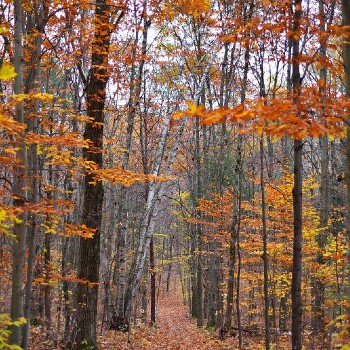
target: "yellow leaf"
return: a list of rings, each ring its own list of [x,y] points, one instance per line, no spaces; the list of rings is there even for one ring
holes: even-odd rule
[[[1,27],[0,28],[0,35],[5,34],[7,34],[9,31],[7,28]]]
[[[185,114],[184,112],[180,111],[176,112],[175,111],[172,115],[173,120],[174,119],[177,119],[182,118]]]
[[[42,101],[48,101],[52,100],[55,96],[53,94],[43,93],[35,93],[37,94],[33,94],[33,97]]]
[[[2,209],[0,209],[0,221],[4,221],[6,219],[7,215],[7,214],[6,210]]]
[[[188,109],[185,113],[191,116],[201,116],[204,110],[204,106],[202,105],[198,106],[192,101],[187,101]]]
[[[7,64],[4,64],[0,69],[0,80],[8,80],[16,76],[17,74],[15,71],[14,67]]]
[[[17,95],[12,95],[13,100],[19,102],[23,101],[28,98],[29,95],[27,94],[15,94]]]

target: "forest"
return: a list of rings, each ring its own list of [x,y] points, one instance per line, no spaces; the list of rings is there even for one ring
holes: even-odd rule
[[[25,350],[181,349],[350,350],[350,0],[0,0],[0,349]]]

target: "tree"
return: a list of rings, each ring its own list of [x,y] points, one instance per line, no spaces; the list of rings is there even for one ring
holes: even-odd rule
[[[350,95],[350,45],[349,41],[350,15],[350,5],[348,1],[344,0],[342,2],[343,26],[344,29],[343,58],[345,74],[345,79],[346,95],[349,99]],[[346,119],[347,127],[346,152],[346,173],[347,195],[347,226],[348,242],[350,242],[350,228],[350,219],[349,221],[350,215],[350,118],[348,114]],[[350,282],[348,286],[347,296],[349,299],[350,293]],[[350,251],[350,243],[349,244],[348,251]],[[348,307],[348,315],[350,313]],[[349,113],[349,111],[346,112]],[[350,271],[349,274],[350,277]]]
[[[293,199],[293,211],[294,215],[293,224],[294,228],[293,251],[292,289],[292,346],[293,350],[302,350],[302,303],[301,290],[302,268],[302,151],[303,141],[295,138],[293,147],[294,151],[294,176]],[[298,98],[301,88],[301,80],[299,64],[300,46],[299,35],[300,27],[300,23],[302,16],[302,0],[295,0],[292,29],[292,53],[293,65],[292,77],[293,93],[295,94],[294,103],[298,104]]]
[[[11,319],[16,320],[23,316],[23,292],[22,287],[24,272],[25,244],[26,232],[26,213],[22,211],[26,200],[27,192],[25,188],[26,184],[27,166],[27,161],[26,146],[22,137],[22,141],[19,141],[17,155],[19,164],[16,170],[15,178],[12,190],[14,195],[14,206],[18,208],[22,213],[19,217],[19,221],[15,222],[14,227],[15,239],[13,243],[13,261],[12,282],[11,305]],[[14,1],[14,40],[15,44],[14,57],[14,65],[16,73],[14,87],[14,93],[19,94],[23,93],[23,58],[22,29],[23,25],[22,14],[23,9],[21,0]],[[12,324],[11,329],[10,344],[20,345],[21,339],[21,325]],[[24,121],[23,101],[18,101],[15,107],[15,117],[17,122],[23,125]]]
[[[78,270],[78,277],[80,281],[77,292],[77,333],[75,341],[75,349],[98,349],[96,334],[98,292],[100,257],[100,235],[102,216],[103,194],[103,186],[101,181],[95,180],[91,172],[87,171],[85,175],[82,221],[87,227],[94,230],[93,238],[80,238],[80,258]],[[85,128],[84,138],[90,145],[83,151],[85,162],[90,162],[101,169],[103,165],[102,159],[103,137],[104,108],[106,96],[106,88],[109,76],[108,69],[108,55],[110,47],[110,41],[113,30],[122,18],[124,14],[124,9],[120,10],[119,16],[114,19],[112,7],[105,0],[95,3],[94,37],[92,45],[91,64],[86,89],[87,113],[90,119]]]
[[[277,6],[271,1],[182,0],[168,1],[64,1],[52,3],[39,0],[29,0],[25,4],[6,2],[0,4],[0,255],[0,309],[10,312],[10,294],[13,286],[13,344],[34,348],[45,339],[45,346],[54,348],[57,342],[71,341],[73,349],[98,348],[96,323],[108,348],[110,335],[117,331],[135,328],[128,334],[130,343],[139,338],[139,322],[157,322],[156,310],[166,289],[173,298],[173,290],[180,281],[184,300],[199,327],[206,327],[232,345],[243,349],[252,338],[268,349],[275,346],[301,348],[320,348],[326,345],[319,332],[329,331],[329,346],[340,347],[347,342],[347,292],[349,275],[347,225],[344,218],[347,208],[348,164],[343,147],[349,109],[348,84],[348,4],[331,0],[285,1]],[[23,83],[13,96],[9,77],[14,77],[13,67],[23,48]],[[13,17],[20,5],[23,13],[22,26]],[[22,313],[29,321],[25,327],[20,326]],[[293,341],[282,334],[290,330],[293,334]],[[26,35],[16,43],[19,29]],[[119,342],[128,335],[116,334]],[[343,42],[343,62],[339,49]]]

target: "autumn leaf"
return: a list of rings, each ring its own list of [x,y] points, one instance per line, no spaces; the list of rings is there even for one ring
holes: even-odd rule
[[[194,116],[201,116],[203,114],[204,110],[204,106],[202,105],[198,106],[192,101],[187,101],[188,109],[188,111],[186,111],[187,115]]]
[[[18,74],[14,72],[16,71],[15,70],[13,66],[6,64],[4,64],[0,69],[0,80],[5,80],[5,81],[13,78]]]
[[[7,34],[9,31],[7,28],[1,27],[0,28],[0,35]]]
[[[325,84],[325,80],[323,79],[319,79],[318,81],[318,85],[320,88],[324,88]]]

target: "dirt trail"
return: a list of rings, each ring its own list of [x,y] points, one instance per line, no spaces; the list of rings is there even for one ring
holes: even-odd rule
[[[187,315],[187,311],[179,296],[172,296],[164,298],[159,304],[158,310],[158,320],[157,325],[158,331],[155,333],[153,346],[149,349],[183,350],[206,349],[223,348],[222,346],[218,347],[220,342],[210,339],[209,335],[204,331],[197,328],[193,320],[190,319]]]
[[[207,331],[197,328],[194,320],[187,316],[188,312],[183,304],[179,295],[170,293],[170,296],[164,296],[159,302],[157,312],[157,323],[156,327],[144,327],[134,329],[131,335],[129,344],[126,344],[127,336],[119,333],[109,333],[100,338],[101,350],[113,350],[111,349],[122,350],[140,349],[149,350],[224,350],[235,349],[233,338],[227,339],[223,342],[217,339],[217,337],[211,337]]]

